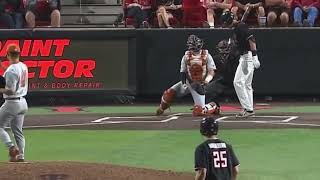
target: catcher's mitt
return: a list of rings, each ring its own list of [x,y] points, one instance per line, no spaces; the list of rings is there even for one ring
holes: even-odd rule
[[[2,76],[0,76],[0,88],[5,88],[6,85],[6,81],[4,77]]]

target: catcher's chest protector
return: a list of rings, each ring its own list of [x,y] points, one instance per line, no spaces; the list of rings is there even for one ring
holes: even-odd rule
[[[187,51],[187,67],[189,78],[194,82],[203,82],[206,76],[207,72],[207,61],[208,51],[206,50],[201,50],[201,51],[198,55],[194,55],[189,51]]]

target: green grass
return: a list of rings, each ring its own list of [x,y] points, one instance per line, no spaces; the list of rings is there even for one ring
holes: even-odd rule
[[[169,169],[177,171],[182,171],[193,172],[193,155],[195,146],[200,143],[203,139],[199,134],[198,130],[168,131],[114,131],[100,130],[96,131],[76,130],[25,130],[27,139],[26,156],[28,160],[44,161],[59,160],[64,160],[108,163],[158,169]],[[319,165],[320,158],[319,153],[320,145],[319,141],[320,137],[320,131],[309,129],[290,129],[268,130],[221,130],[221,138],[231,143],[241,162],[241,171],[239,180],[318,180],[320,176]],[[6,150],[3,146],[0,150],[0,160],[5,161]]]
[[[320,106],[284,106],[280,107],[275,107],[271,109],[260,110],[259,112],[270,113],[280,113],[278,112],[285,113],[319,113],[320,111]]]
[[[77,114],[96,114],[103,113],[101,114],[112,113],[119,113],[123,114],[130,113],[152,113],[154,114],[158,106],[158,105],[141,106],[131,105],[133,106],[126,105],[122,105],[124,106],[87,106],[89,107],[83,106],[79,106],[82,107],[83,111],[77,112]],[[43,115],[62,114],[74,114],[72,113],[66,113],[51,111],[52,107],[31,107],[30,109],[29,107],[28,115]],[[190,110],[191,106],[175,106],[171,108],[171,112],[175,113],[182,112],[186,112],[190,113],[191,111]]]

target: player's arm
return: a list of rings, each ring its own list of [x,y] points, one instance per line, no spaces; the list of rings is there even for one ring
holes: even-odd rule
[[[240,163],[236,155],[235,154],[231,145],[229,145],[230,157],[231,157],[232,173],[231,180],[237,180],[237,177],[239,173],[239,169]]]
[[[205,153],[204,152],[202,146],[198,146],[195,151],[195,172],[196,170],[195,180],[205,180],[207,171],[207,166]]]
[[[180,73],[180,77],[182,84],[186,84],[187,76],[187,66],[185,60],[186,59],[184,55],[181,61]]]
[[[257,51],[256,42],[253,36],[252,35],[249,39],[249,41],[250,49],[252,53],[253,63],[255,68],[258,69],[260,66],[260,62],[258,58]]]
[[[14,73],[10,71],[9,71],[7,72],[6,73],[5,80],[6,84],[5,88],[0,88],[0,93],[2,93],[8,95],[12,95],[14,94],[16,90],[16,86],[18,82],[18,76]]]
[[[236,166],[232,168],[232,175],[231,180],[237,180],[237,176],[239,172],[239,166]]]
[[[211,55],[209,54],[208,53],[207,60],[207,65],[208,73],[205,79],[205,84],[208,84],[213,78],[215,74],[216,67],[213,59]]]
[[[207,169],[203,168],[199,169],[196,171],[196,173],[195,180],[205,180],[206,176],[206,173]]]

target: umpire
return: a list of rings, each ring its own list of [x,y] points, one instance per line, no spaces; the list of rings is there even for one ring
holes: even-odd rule
[[[196,173],[195,180],[236,180],[239,169],[240,164],[233,150],[232,146],[221,140],[217,137],[219,124],[213,117],[209,117],[202,120],[200,127],[200,133],[207,139],[203,143],[198,146],[195,151],[195,169]]]

